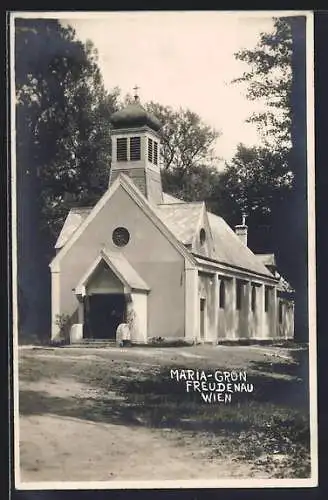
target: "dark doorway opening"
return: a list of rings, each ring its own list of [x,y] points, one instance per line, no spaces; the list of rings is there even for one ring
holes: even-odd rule
[[[124,294],[94,294],[86,297],[84,309],[84,338],[105,339],[116,339],[116,331],[119,324],[125,321],[125,316],[126,306]]]

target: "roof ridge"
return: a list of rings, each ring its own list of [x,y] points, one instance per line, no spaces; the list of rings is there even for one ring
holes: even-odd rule
[[[181,204],[186,204],[185,202],[181,201],[181,202],[165,203],[160,203],[156,205],[158,206],[162,206],[160,205],[164,206],[163,205],[165,206]]]
[[[222,216],[219,215],[214,213],[209,210],[207,210],[207,213],[216,217],[220,219],[225,221],[228,226],[230,227],[229,225]]]
[[[192,205],[201,205],[205,202],[201,201],[196,201],[188,202],[180,201],[182,202],[164,203],[157,204],[157,206],[163,206],[180,205],[185,205],[183,206]]]
[[[87,206],[83,206],[71,207],[70,210],[86,210],[93,209],[94,207],[94,205],[91,205]]]

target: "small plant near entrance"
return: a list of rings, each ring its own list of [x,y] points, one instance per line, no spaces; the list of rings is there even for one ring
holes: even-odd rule
[[[144,347],[188,347],[192,345],[192,343],[182,339],[178,339],[166,338],[159,336],[157,337],[153,337],[149,338],[148,343],[144,345],[146,346]]]
[[[165,342],[165,339],[163,337],[159,336],[157,337],[153,337],[149,339],[149,343],[156,345],[157,344],[161,344]]]
[[[67,314],[63,313],[61,314],[57,314],[56,317],[56,324],[59,328],[59,339],[56,343],[60,344],[65,343],[69,343],[70,334],[70,330],[72,323],[71,316]]]
[[[136,318],[136,314],[134,309],[133,307],[129,307],[127,313],[127,323],[129,327],[130,332],[134,332],[133,331],[135,327]]]

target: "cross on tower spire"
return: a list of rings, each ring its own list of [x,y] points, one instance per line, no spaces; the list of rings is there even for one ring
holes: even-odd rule
[[[139,101],[139,96],[138,92],[140,89],[138,85],[135,85],[134,89],[133,87],[134,93],[134,99],[136,102]]]

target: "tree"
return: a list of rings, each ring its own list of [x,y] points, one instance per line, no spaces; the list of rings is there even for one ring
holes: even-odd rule
[[[15,74],[16,106],[16,173],[18,277],[20,292],[18,299],[20,333],[38,335],[45,338],[49,334],[50,302],[50,280],[49,263],[53,254],[54,241],[72,204],[83,204],[96,201],[107,187],[107,179],[110,163],[110,135],[109,116],[116,107],[117,89],[109,95],[105,92],[97,62],[97,55],[90,41],[85,45],[75,39],[74,29],[63,27],[58,21],[49,19],[17,19],[15,29]]]
[[[292,188],[289,196],[276,206],[272,215],[273,225],[272,230],[273,240],[279,247],[277,259],[279,265],[296,290],[296,317],[295,322],[298,338],[306,339],[308,334],[307,297],[308,290],[307,281],[307,196],[306,91],[306,16],[292,16],[274,19],[274,29],[272,33],[262,33],[258,45],[252,50],[243,50],[236,54],[237,58],[246,62],[250,69],[235,81],[246,84],[248,98],[255,101],[262,101],[266,106],[265,112],[253,114],[248,120],[257,124],[266,148],[281,155],[282,165],[287,165],[287,170],[292,172]]]
[[[161,122],[164,125],[160,131],[162,144],[163,169],[172,171],[174,170],[182,176],[193,167],[200,164],[210,164],[215,160],[214,151],[214,144],[220,133],[204,123],[198,114],[188,109],[173,110],[170,106],[164,106],[158,103],[150,102],[145,105],[147,110],[155,115]]]
[[[287,167],[285,155],[278,152],[273,152],[264,147],[247,147],[239,143],[235,156],[227,166],[223,176],[225,180],[226,188],[235,200],[241,211],[249,216],[254,212],[265,214],[269,214],[274,210],[276,205],[291,189],[293,174]]]
[[[214,144],[220,133],[204,123],[200,116],[191,110],[180,108],[176,110],[169,106],[165,106],[154,102],[145,103],[145,108],[159,119],[163,126],[160,131],[162,146],[162,180],[164,190],[181,199],[188,201],[206,200],[208,204],[213,204],[215,195],[215,188],[218,184],[219,175],[217,169],[212,166],[216,158],[214,154]]]
[[[185,201],[206,201],[209,203],[213,202],[215,195],[217,186],[219,182],[219,172],[214,167],[203,165],[196,165],[191,167],[181,175],[181,171],[178,169],[167,169],[162,171],[162,176],[163,190]]]
[[[254,251],[262,253],[271,252],[279,249],[280,240],[276,241],[271,230],[275,223],[275,217],[278,207],[286,202],[291,197],[293,174],[288,168],[284,153],[271,151],[265,147],[249,147],[239,144],[235,155],[222,174],[221,181],[225,185],[226,192],[223,199],[229,195],[235,202],[234,210],[227,216],[231,225],[240,222],[241,214],[247,215],[247,223],[249,227],[249,244]]]
[[[292,30],[290,18],[279,18],[274,20],[274,28],[272,33],[261,33],[259,41],[254,49],[242,50],[235,54],[237,59],[248,64],[248,70],[244,72],[242,76],[232,82],[246,84],[246,95],[249,100],[262,102],[266,109],[262,112],[253,113],[247,120],[256,124],[264,143],[272,149],[289,149],[291,145],[291,130],[292,112],[291,103],[292,81],[292,55],[293,47]]]
[[[105,92],[97,62],[97,54],[91,42],[87,42],[85,46],[75,38],[74,30],[69,27],[65,28],[56,20],[16,19],[16,67],[17,123],[18,131],[17,149],[18,167],[37,179],[43,225],[49,227],[53,235],[57,235],[69,207],[72,203],[85,203],[96,200],[105,191],[110,162],[110,131],[109,120],[111,112],[116,109],[117,89],[110,96]]]

